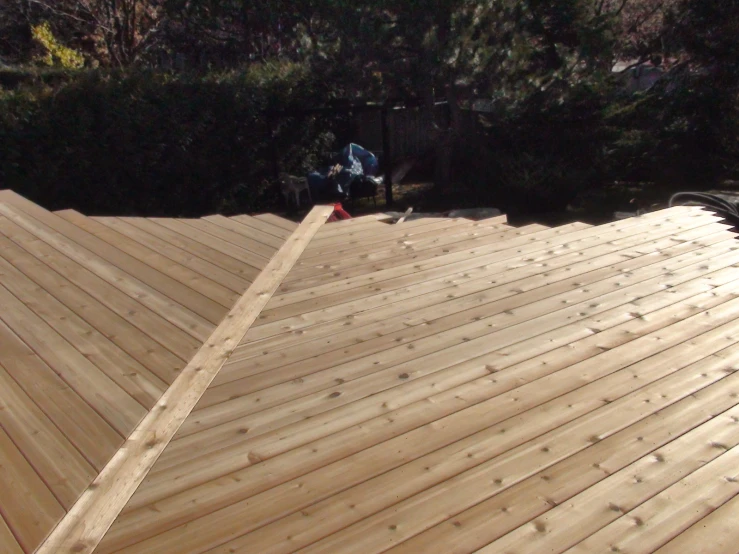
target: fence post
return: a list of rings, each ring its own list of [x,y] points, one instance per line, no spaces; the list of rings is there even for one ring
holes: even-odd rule
[[[390,145],[390,132],[387,115],[388,109],[386,105],[382,108],[381,116],[383,151],[383,160],[384,170],[385,188],[386,206],[391,207],[393,203],[392,178],[391,152]]]

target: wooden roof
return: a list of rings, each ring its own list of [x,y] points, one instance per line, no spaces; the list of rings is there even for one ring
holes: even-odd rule
[[[0,489],[13,491],[0,503],[0,551],[125,553],[410,552],[736,552],[739,502],[739,244],[729,226],[701,208],[680,207],[597,227],[577,223],[552,229],[537,225],[513,229],[501,218],[479,222],[426,218],[391,227],[371,217],[321,225],[328,212],[317,209],[299,226],[270,215],[181,221],[85,217],[73,212],[49,213],[9,192],[0,192]]]

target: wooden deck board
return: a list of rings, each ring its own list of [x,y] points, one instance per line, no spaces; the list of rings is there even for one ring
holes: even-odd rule
[[[666,444],[703,423],[719,422],[721,412],[735,407],[739,377],[726,370],[739,362],[739,251],[732,233],[699,210],[681,210],[608,226],[550,234],[550,244],[520,242],[506,262],[491,261],[439,276],[439,268],[467,263],[465,256],[406,275],[367,269],[368,284],[355,287],[351,278],[313,289],[313,300],[299,300],[305,310],[284,310],[278,295],[263,313],[281,313],[248,334],[99,546],[99,552],[165,552],[186,545],[189,552],[229,552],[356,551],[379,552],[395,545],[410,552],[431,551],[443,544],[467,553],[502,536],[475,523],[475,503],[517,498],[508,489],[539,495],[540,475],[557,467],[577,469],[598,456],[609,456],[627,437],[652,433],[650,442],[632,440],[622,459],[624,468],[650,452],[656,440]],[[607,476],[596,470],[583,473],[572,494],[581,494]],[[472,518],[459,543],[454,509]],[[498,483],[493,478],[504,468],[513,476]],[[530,501],[532,510],[550,510],[552,505]],[[508,529],[525,528],[541,511]],[[315,266],[316,277],[329,272]],[[297,269],[309,277],[307,265]]]
[[[185,266],[173,262],[148,246],[144,246],[111,228],[74,211],[66,210],[56,214],[152,268],[166,278],[157,276],[156,280],[164,285],[169,296],[197,313],[216,323],[220,321],[225,311],[233,305],[234,296],[232,292]]]
[[[668,383],[656,382],[620,398],[615,393],[613,406],[591,401],[592,412],[582,416],[584,406],[550,413],[540,411],[525,415],[509,427],[497,426],[452,446],[441,449],[324,500],[298,510],[283,503],[265,498],[263,503],[278,512],[294,512],[237,540],[224,543],[215,551],[242,550],[247,542],[251,548],[267,552],[289,552],[317,541],[307,552],[338,552],[353,547],[365,552],[381,551],[412,533],[414,526],[437,517],[456,503],[474,502],[485,488],[503,492],[523,477],[539,472],[554,473],[552,465],[571,456],[593,458],[593,435],[605,440],[617,433],[622,440],[627,433],[618,432],[636,424],[644,431],[643,421],[679,402],[683,408],[690,403],[683,400],[724,376],[723,372],[715,371],[711,380],[701,383],[687,376],[672,381],[684,388],[668,399],[649,403],[644,401],[658,396]],[[455,543],[450,537],[461,533],[449,531],[443,540],[436,535],[437,542],[415,543],[406,552],[453,551]],[[538,431],[552,429],[535,439],[526,440]],[[695,424],[682,418],[674,423],[684,426]],[[604,451],[617,440],[612,440],[595,450]],[[463,513],[450,524],[465,521]],[[489,510],[488,517],[497,512]],[[544,424],[543,417],[551,419]]]
[[[251,217],[281,228],[292,233],[298,225],[297,223],[288,219],[269,213],[252,216],[237,216],[237,218],[242,217],[245,219]]]
[[[250,284],[259,273],[259,269],[236,258],[213,249],[206,245],[176,231],[145,218],[118,218],[127,223],[172,245],[215,265],[241,279]]]
[[[338,237],[326,240],[324,244],[319,244],[307,250],[303,262],[310,263],[327,255],[345,255],[363,249],[372,248],[376,244],[385,244],[389,241],[402,241],[422,237],[440,230],[446,230],[450,232],[467,227],[469,223],[453,220],[431,221],[419,220],[424,222],[423,225],[417,225],[412,228],[389,226],[389,229],[377,229],[368,237],[361,233],[352,238]]]
[[[408,263],[410,258],[417,263],[458,251],[465,250],[485,242],[489,242],[493,238],[476,231],[474,237],[468,240],[460,238],[458,242],[450,242],[455,236],[449,237],[449,233],[443,234],[449,242],[445,242],[443,249],[440,244],[424,244],[417,247],[407,245],[401,255],[376,260],[381,256],[375,256],[375,260],[367,264],[363,254],[359,259],[353,257],[341,263],[341,268],[335,267],[326,272],[319,272],[314,268],[306,268],[311,271],[301,271],[294,279],[286,280],[279,293],[300,290],[331,282],[337,282],[371,272],[379,271]],[[495,240],[500,241],[510,238],[522,236],[541,231],[546,229],[539,226],[530,226],[525,228],[495,233]],[[321,268],[325,267],[326,263],[322,261]],[[434,242],[442,242],[438,237]]]
[[[67,509],[73,504],[79,494],[92,480],[98,474],[96,470],[41,410],[0,365],[0,385],[2,392],[0,399],[0,424],[63,507]]]
[[[411,306],[404,304],[389,304],[381,313],[375,312],[371,319],[372,325],[362,325],[366,319],[351,318],[349,327],[346,321],[338,320],[333,329],[342,336],[329,337],[319,345],[315,344],[316,352],[324,353],[357,343],[365,343],[398,330],[428,324],[443,317],[463,312],[465,318],[459,324],[468,322],[480,317],[494,315],[497,305],[491,303],[508,297],[521,296],[511,302],[523,302],[534,294],[543,294],[551,289],[553,295],[599,281],[602,276],[616,276],[626,273],[623,282],[630,282],[631,272],[644,266],[657,264],[659,260],[654,256],[645,255],[635,257],[617,264],[595,269],[599,264],[593,263],[597,258],[592,258],[589,264],[574,264],[566,267],[567,271],[555,271],[541,267],[541,274],[546,274],[546,281],[528,278],[539,286],[528,287],[525,281],[514,276],[516,287],[511,287],[504,278],[502,283],[489,281],[479,283],[470,291],[453,288],[454,294],[442,290],[419,299]],[[240,346],[230,360],[229,366],[258,354],[262,359],[254,361],[259,365],[268,365],[273,357],[287,364],[284,353],[274,353],[263,340]],[[736,245],[730,235],[705,236],[700,244],[707,249],[705,254],[731,252]],[[673,255],[677,258],[670,263],[678,263],[682,260],[694,260],[698,252],[688,257],[687,252],[702,249],[697,243],[691,243],[692,248],[674,246],[660,250],[666,255]],[[299,334],[289,334],[293,339],[292,345],[303,344],[300,352],[290,353],[289,356],[296,356],[310,353],[311,332],[316,330],[314,325]],[[658,274],[666,272],[658,266],[651,269]],[[558,288],[555,283],[566,281],[564,288]],[[508,310],[519,304],[508,305],[500,311]],[[434,333],[437,328],[427,330],[428,335]],[[322,332],[317,334],[318,339],[327,335]],[[709,243],[717,240],[714,248]]]
[[[101,469],[123,441],[120,435],[55,372],[46,364],[2,322],[0,322],[0,344],[2,355],[2,365],[6,371],[24,391],[96,469]]]
[[[710,552],[714,554],[728,554],[736,552],[739,538],[739,527],[735,524],[739,518],[739,494],[703,518],[664,546],[656,551],[659,554],[678,554],[692,552]]]
[[[29,279],[6,260],[0,257],[0,284],[28,307],[82,354],[104,372],[131,396],[148,409],[167,388],[167,384],[148,368],[144,366],[112,342],[103,334],[60,302],[52,295]],[[0,246],[8,256],[10,248],[6,246],[0,237]],[[57,289],[64,281],[58,278],[51,290]]]
[[[49,365],[96,410],[124,437],[148,411],[112,379],[93,364],[53,329],[4,288],[0,285],[0,318],[41,358]]]
[[[314,264],[324,265],[365,255],[370,261],[379,252],[389,249],[402,253],[408,246],[423,245],[434,245],[443,246],[447,239],[453,242],[458,241],[458,237],[496,234],[497,233],[509,233],[517,228],[502,226],[491,226],[469,223],[455,226],[453,231],[449,232],[444,228],[431,230],[413,235],[408,237],[404,236],[399,239],[391,237],[369,244],[362,243],[353,249],[325,254],[321,259],[311,259],[306,256],[297,265],[295,272],[299,272],[302,267]],[[526,226],[543,230],[547,228],[539,225]],[[586,227],[586,224],[576,223],[572,226]],[[392,225],[387,228],[393,229]]]
[[[279,246],[271,246],[242,233],[236,232],[229,228],[215,223],[207,219],[182,219],[176,221],[190,226],[203,233],[227,243],[248,251],[250,259],[258,260],[256,267],[263,267],[270,259],[279,248],[283,242],[278,239],[274,241]]]
[[[296,222],[282,218],[278,216],[274,216],[279,224],[277,225],[257,216],[242,215],[229,216],[230,220],[234,221],[254,230],[271,235],[280,239],[285,240],[289,237],[297,226]],[[263,214],[266,215],[272,216],[272,214]]]
[[[619,241],[619,229],[598,235],[578,231],[570,234],[566,243],[561,241],[533,243],[529,240],[529,248],[521,251],[517,248],[518,244],[514,241],[505,241],[490,244],[477,248],[448,254],[429,260],[417,263],[411,261],[403,265],[384,270],[379,270],[354,278],[345,279],[339,282],[320,285],[297,291],[283,292],[273,299],[265,312],[273,311],[292,305],[299,305],[290,310],[302,314],[302,308],[315,297],[325,297],[326,293],[336,294],[369,286],[378,287],[387,281],[393,283],[403,277],[412,280],[422,276],[431,275],[442,276],[452,273],[465,271],[491,263],[500,263],[506,260],[510,263],[529,264],[562,254],[564,250],[579,248],[585,244],[595,244],[614,241]],[[632,234],[644,234],[648,233],[668,235],[675,230],[658,219],[654,222],[646,220],[630,225]],[[710,222],[712,217],[699,214],[693,218],[697,223],[685,218],[685,228]],[[529,237],[520,237],[523,242]]]
[[[43,262],[4,237],[0,237],[0,255],[3,259],[2,267],[8,272],[11,266],[15,271],[9,272],[23,282],[19,272],[42,290],[51,295],[63,305],[122,349],[166,383],[170,383],[184,362],[181,358],[167,350],[160,344],[118,314],[99,302],[62,275],[55,272]],[[0,218],[0,231],[4,228]],[[17,284],[13,281],[9,284]]]
[[[218,454],[196,457],[190,462],[161,471],[153,471],[146,487],[138,491],[139,500],[154,500],[167,490],[175,491],[220,477],[254,463],[254,459],[269,458],[346,429],[387,412],[389,407],[398,403],[377,395],[351,405],[308,419],[250,438],[248,432],[241,441]],[[613,372],[621,368],[630,360],[640,360],[642,356],[654,354],[654,348],[667,348],[678,343],[664,339],[655,347],[655,335],[675,317],[686,318],[683,323],[670,326],[673,331],[684,330],[681,340],[688,340],[705,329],[704,324],[715,317],[719,324],[732,318],[735,310],[739,309],[739,300],[725,301],[735,293],[728,291],[718,297],[706,292],[698,298],[661,309],[645,321],[637,319],[615,327],[611,332],[602,332],[613,336],[613,351],[582,361],[588,368],[602,362],[596,369]],[[472,378],[481,378],[490,366],[484,362],[490,355],[485,352],[483,357],[475,360],[474,366],[479,370]],[[708,307],[720,305],[723,301],[727,303],[719,310],[715,310],[713,317],[690,315]],[[425,380],[419,379],[412,382],[406,388],[421,388]],[[570,374],[566,372],[550,378],[555,384]],[[426,381],[426,389],[441,378],[434,376]],[[415,397],[407,390],[408,400],[424,401],[423,397]],[[419,366],[428,367],[430,360],[416,362],[416,370]],[[457,358],[450,356],[443,365],[453,365]],[[456,364],[457,374],[463,369],[463,364]],[[396,373],[411,368],[395,367]],[[500,402],[500,409],[512,402]],[[563,347],[572,350],[569,342]],[[542,386],[538,384],[528,387],[533,388]],[[557,389],[554,385],[548,393]],[[610,362],[601,368],[606,360]],[[587,342],[587,338],[577,342]],[[341,386],[336,389],[341,394]]]
[[[238,220],[219,215],[215,215],[202,218],[207,221],[229,230],[249,239],[267,245],[274,253],[280,248],[289,235],[276,237],[275,235],[266,232],[257,227],[251,226]]]
[[[649,265],[661,257],[678,256],[734,237],[731,233],[707,227],[679,235],[687,240],[677,243],[668,238],[647,244],[653,247],[653,253],[614,261],[604,267],[590,259],[555,269],[540,268],[532,273],[518,275],[513,286],[509,284],[508,276],[493,283],[481,279],[458,283],[452,282],[447,283],[447,288],[420,296],[413,295],[423,284],[407,288],[404,293],[412,296],[414,310],[405,318],[410,309],[401,294],[398,302],[394,295],[382,295],[375,301],[374,297],[365,299],[364,307],[371,304],[368,309],[352,315],[351,319],[330,317],[333,309],[326,310],[325,320],[321,311],[305,315],[303,319],[281,322],[282,330],[282,334],[272,334],[265,336],[247,336],[251,341],[238,347],[232,358],[233,362],[256,356],[266,356],[290,346],[294,347],[323,337],[327,345],[335,344],[333,336],[342,334],[336,341],[340,343],[345,336],[365,339],[374,332],[388,333],[402,329],[406,325],[424,324],[424,312],[439,316],[449,313],[449,305],[474,307],[476,302],[485,303],[496,298],[489,293],[491,284],[498,285],[503,296],[518,294],[544,287],[564,286],[578,287],[580,282],[579,275],[586,274],[597,280],[599,275],[607,276]],[[381,325],[380,330],[369,325]]]
[[[613,454],[601,466],[605,478],[576,495],[568,498],[576,488],[561,492],[551,499],[562,503],[524,524],[525,514],[518,515],[521,526],[480,550],[486,553],[527,550],[538,547],[562,552],[574,546],[573,551],[586,552],[604,551],[613,546],[622,546],[613,541],[596,548],[595,536],[580,545],[582,539],[607,525],[614,530],[618,527],[629,540],[639,537],[638,547],[629,547],[628,551],[640,550],[650,552],[659,547],[649,540],[660,540],[647,518],[648,506],[639,506],[646,498],[722,453],[711,446],[712,439],[727,440],[739,445],[736,430],[726,429],[732,422],[731,417],[738,412],[735,407],[727,412],[717,415],[702,428],[698,427],[671,445],[648,443],[652,450],[647,456],[640,458],[632,453],[629,458],[636,461],[621,469],[614,461],[625,457],[623,452]],[[675,512],[663,505],[664,515],[671,519],[672,533],[680,530],[685,523],[673,519]],[[723,503],[720,490],[711,501]],[[554,479],[562,479],[564,475],[553,468]],[[575,530],[569,523],[575,517],[579,524]],[[700,510],[693,509],[693,517],[700,519]],[[686,504],[679,509],[684,510],[690,506]],[[644,532],[652,536],[645,540]],[[608,533],[599,531],[601,538]],[[672,426],[672,421],[664,421],[668,425]],[[695,456],[700,456],[697,466]],[[630,434],[633,442],[633,429]],[[653,498],[652,503],[660,501]]]
[[[352,458],[342,461],[336,462],[332,465],[324,459],[322,464],[318,463],[317,468],[324,468],[317,471],[317,475],[322,475],[324,479],[329,479],[322,486],[310,485],[311,481],[306,481],[307,477],[300,478],[299,482],[304,484],[301,488],[309,494],[307,502],[311,502],[310,492],[320,490],[322,494],[329,495],[332,488],[326,488],[329,482],[338,487],[343,487],[344,480],[338,477],[351,468],[353,469],[346,478],[363,480],[370,475],[383,474],[388,468],[388,464],[402,464],[410,459],[410,449],[419,449],[423,452],[444,446],[444,441],[454,441],[467,435],[460,427],[451,424],[451,420],[447,422],[440,418],[438,424],[432,427],[426,426],[419,427],[409,435],[401,436],[397,434],[390,435],[398,437],[385,444],[380,443],[371,451],[366,450],[362,451],[362,447],[356,448],[361,451]],[[285,456],[293,460],[282,460],[278,457],[266,460],[259,464],[253,465],[249,470],[238,473],[240,479],[244,478],[242,488],[256,490],[273,487],[279,483],[275,481],[276,476],[274,472],[279,468],[284,472],[291,468],[301,457],[305,460],[306,454],[302,452],[295,452]],[[552,395],[551,407],[546,405],[536,411],[539,419],[557,427],[562,420],[557,418],[573,418],[582,413],[581,409],[591,406],[590,409],[599,408],[604,405],[599,396],[594,396],[583,393],[579,394],[583,398],[590,398],[588,402],[582,405],[578,402],[578,410],[574,412],[570,410],[556,409],[556,406],[565,406],[572,401],[558,399],[555,391]],[[499,413],[500,421],[504,421],[509,418],[515,418],[507,423],[490,428],[489,435],[490,444],[496,446],[500,443],[502,430],[507,429],[515,433],[519,429],[528,429],[536,434],[536,427],[526,426],[520,418],[518,410],[511,412],[501,405],[494,410]],[[475,411],[480,415],[487,413],[490,408],[484,411],[479,408],[475,409],[464,410],[455,416],[451,416],[466,429],[478,429],[483,430],[490,426],[485,424],[478,427],[479,423],[472,414],[463,412]],[[191,503],[183,502],[184,498],[170,499],[158,502],[157,506],[161,513],[179,513],[181,518],[182,510],[187,510]],[[262,517],[262,511],[266,505],[266,499],[257,497],[253,502],[242,501],[240,509],[249,510],[249,506],[254,507],[257,512],[253,512],[255,517]],[[300,509],[300,505],[294,505],[296,492],[295,482],[291,485],[286,485],[280,489],[284,490],[283,497],[293,506],[293,510]],[[199,500],[197,509],[204,510],[203,503],[207,503],[212,496],[207,493],[207,489],[201,488],[197,491],[191,491]],[[136,537],[142,536],[145,532],[146,527],[155,523],[148,515],[149,524],[142,522],[140,517],[135,519],[141,527],[136,526],[137,532]],[[621,381],[625,387],[642,387],[642,382],[636,382],[628,372]],[[481,436],[473,434],[467,442],[470,451],[477,453],[476,445],[481,442]],[[264,472],[269,472],[271,484],[267,485],[255,478]],[[376,495],[385,490],[394,503],[394,488],[381,487],[377,489]],[[338,446],[342,443],[344,452],[340,454],[338,460],[342,460],[348,446],[346,437],[343,443],[338,441],[331,441]],[[319,452],[323,452],[322,456],[327,456],[327,451],[319,445],[326,440],[311,444],[312,450],[318,448]],[[386,420],[389,416],[396,421],[400,414],[396,411],[388,413],[382,420]],[[476,465],[479,461],[467,459],[466,452],[463,450],[465,463]],[[715,371],[721,376],[726,375],[721,370],[725,365],[726,361],[720,360],[721,367]],[[242,515],[239,520],[237,529],[242,529],[246,523]],[[635,401],[636,406],[647,406],[643,400],[644,396]],[[669,364],[663,364],[661,371],[673,371]],[[499,404],[503,401],[494,397],[490,403],[491,408],[494,404]],[[438,431],[448,429],[446,440]],[[231,491],[230,497],[226,501],[234,502],[235,493]],[[449,459],[448,455],[438,456],[439,460]],[[652,364],[644,363],[643,367],[648,370]],[[711,403],[704,405],[704,409],[715,404]],[[150,514],[150,510],[143,510],[143,514]],[[127,514],[128,519],[133,516],[135,512]],[[264,518],[269,519],[269,513],[265,513]],[[732,331],[726,329],[723,336]],[[143,549],[134,549],[134,551],[148,551]],[[346,468],[337,473],[339,467]],[[169,537],[176,537],[174,531]],[[427,405],[430,410],[436,403],[432,405]],[[220,519],[221,524],[228,519]],[[217,514],[224,517],[223,511]],[[457,401],[458,405],[467,403]],[[343,512],[352,513],[344,508]],[[447,397],[451,400],[454,396],[450,395]],[[604,418],[603,422],[607,424],[608,420]],[[177,532],[184,532],[180,527]],[[236,478],[235,473],[230,479]],[[468,400],[465,394],[463,400]],[[238,509],[234,503],[234,510]],[[687,418],[691,423],[693,419]],[[252,496],[247,493],[245,497]],[[731,328],[736,329],[736,324]],[[696,386],[701,386],[699,381]],[[369,496],[366,501],[371,501]],[[545,388],[539,387],[539,391]],[[415,435],[419,438],[411,438]],[[721,339],[716,342],[722,343]],[[705,371],[700,367],[701,372]],[[727,394],[727,399],[731,398]],[[247,474],[252,478],[247,478]],[[215,513],[213,517],[218,517]],[[535,403],[532,408],[536,407]]]
[[[23,549],[4,519],[2,515],[2,510],[0,507],[0,549],[7,554],[25,554]]]
[[[59,252],[46,243],[35,238],[31,233],[0,216],[0,230],[3,234],[53,270],[45,275],[52,283],[56,281],[56,285],[46,287],[46,291],[51,291],[60,295],[68,290],[58,280],[57,274],[63,276],[92,298],[135,326],[183,360],[191,357],[198,345],[197,339],[170,324],[167,320],[135,299],[126,294],[108,281]],[[88,305],[82,297],[79,311]]]
[[[433,218],[389,226],[371,217],[322,226],[332,208],[320,210],[301,226],[275,216],[210,216],[201,220],[87,218],[73,211],[51,214],[11,192],[0,192],[0,485],[13,486],[21,504],[0,503],[0,549],[7,551],[134,553],[425,552],[590,551],[616,548],[636,552],[690,548],[714,529],[716,552],[725,550],[734,531],[725,522],[736,511],[739,398],[739,248],[735,234],[712,213],[685,206],[596,227],[576,223],[552,229],[534,225],[517,230],[496,219],[486,222]]]
[[[476,251],[450,254],[417,264],[412,263],[338,282],[275,296],[260,318],[259,327],[278,320],[299,316],[304,320],[310,312],[341,304],[347,305],[369,296],[385,295],[423,281],[449,282],[450,279],[469,280],[488,274],[499,272],[509,272],[520,268],[555,267],[571,263],[575,258],[590,255],[586,248],[625,246],[643,241],[642,237],[650,236],[654,238],[667,237],[677,232],[709,224],[711,220],[695,217],[676,228],[659,222],[650,227],[646,223],[642,231],[630,231],[623,239],[614,240],[613,236],[623,236],[618,231],[580,239],[577,243],[537,243],[522,254],[519,248],[506,248],[499,245],[490,245],[485,252]],[[361,308],[352,305],[350,313],[362,312]],[[363,299],[362,305],[367,306]]]
[[[225,241],[204,231],[198,226],[205,222],[198,220],[191,221],[190,225],[182,220],[167,219],[161,218],[150,218],[149,220],[174,232],[200,243],[204,247],[212,249],[221,255],[224,254],[248,266],[252,271],[256,270],[254,275],[258,275],[258,272],[267,264],[267,258],[252,252],[247,249]]]
[[[7,190],[0,192],[0,416],[0,427],[5,435],[0,461],[4,492],[12,486],[17,494],[31,496],[17,502],[6,493],[0,508],[0,549],[4,552],[33,551],[115,455],[123,441],[169,386],[201,343],[197,335],[219,322],[251,282],[238,274],[243,264],[236,260],[217,265],[168,242],[168,230],[158,236],[118,219],[110,226],[74,212],[51,213]],[[220,262],[229,256],[214,254]]]
[[[248,288],[249,282],[202,258],[193,253],[173,245],[162,239],[131,224],[130,220],[111,217],[99,217],[94,220],[113,229],[145,246],[152,248],[162,257],[189,268],[212,281],[231,291],[230,300],[232,305],[240,295]]]
[[[390,259],[407,259],[409,252],[420,253],[430,249],[437,255],[442,255],[450,252],[454,249],[464,249],[464,245],[459,244],[468,241],[475,241],[503,240],[511,237],[524,235],[546,230],[544,226],[530,225],[520,228],[482,230],[478,228],[469,229],[461,233],[453,233],[439,232],[421,240],[402,241],[399,245],[397,241],[380,244],[370,252],[364,251],[347,255],[328,256],[324,257],[318,262],[311,264],[300,264],[284,282],[289,283],[299,280],[307,276],[314,277],[320,275],[341,277],[347,269],[355,269],[359,266],[384,262]]]
[[[399,384],[397,375],[402,369],[387,370],[392,367],[431,354],[446,347],[441,333],[433,336],[433,350],[423,349],[423,343],[404,340],[404,346],[394,348],[400,355],[386,360],[378,366],[376,357],[367,357],[362,344],[355,348],[362,354],[351,356],[351,349],[309,360],[312,370],[305,369],[306,362],[268,368],[266,373],[256,373],[251,363],[244,378],[225,387],[213,387],[206,393],[189,422],[180,431],[180,437],[221,426],[208,432],[206,451],[217,448],[223,439],[236,441],[238,427],[248,424],[251,436],[255,436],[267,424],[275,426],[278,419],[284,425],[290,422],[285,417],[295,420],[320,413],[357,400],[366,395],[378,394]],[[734,270],[709,274],[695,266],[692,272],[676,270],[672,279],[656,278],[602,296],[596,308],[589,306],[592,301],[586,298],[560,310],[566,295],[529,304],[513,313],[494,310],[501,315],[474,322],[484,331],[494,327],[496,331],[485,336],[500,348],[528,334],[521,326],[523,322],[540,327],[539,331],[559,325],[572,325],[579,319],[592,318],[596,313],[604,320],[609,310],[613,314],[638,307],[629,301],[633,298],[640,298],[642,307],[647,304],[645,297],[660,293],[668,281],[673,287],[667,298],[673,300],[703,290],[709,290],[723,278],[734,278]],[[181,445],[175,442],[160,462],[160,466],[179,449],[187,451],[187,445],[196,443],[199,437],[193,436]],[[470,338],[476,335],[471,329],[461,328],[454,332],[460,332],[469,350],[474,351],[476,343]],[[341,398],[330,399],[329,394],[336,385],[337,378],[343,380]],[[613,290],[614,279],[590,289],[594,295],[603,290]],[[435,367],[432,359],[424,371],[409,373],[409,378],[418,378]],[[387,340],[386,354],[390,353],[397,339]],[[512,338],[506,339],[503,329],[514,327],[509,334]],[[404,355],[413,344],[412,359]],[[542,327],[538,320],[552,322],[548,327]],[[456,360],[463,361],[466,355],[461,353]],[[283,409],[277,408],[287,402],[291,404]],[[294,384],[294,379],[303,379],[299,385]],[[739,254],[730,261],[739,262]],[[701,282],[688,282],[699,277]]]
[[[636,323],[635,325],[642,325],[642,326],[645,324],[641,323],[641,324]],[[618,335],[614,334],[614,338],[615,337]],[[648,328],[649,328],[649,325],[645,326]],[[315,423],[318,424],[318,422]],[[621,340],[620,338],[619,340]]]
[[[53,247],[61,253],[138,301],[147,306],[177,327],[201,342],[206,338],[213,325],[210,321],[173,301],[157,290],[166,286],[161,284],[155,288],[147,283],[147,279],[158,281],[162,276],[144,264],[132,263],[133,259],[119,251],[120,256],[104,242],[60,218],[42,210],[34,214],[39,220],[15,207],[0,203],[0,213],[17,225]],[[86,246],[78,245],[67,238],[66,233],[82,241]],[[85,247],[90,246],[94,247],[95,253]],[[126,272],[120,267],[126,267]]]
[[[251,329],[245,340],[256,341],[290,331],[299,334],[305,329],[314,325],[351,316],[352,320],[363,319],[379,306],[410,301],[417,305],[430,298],[439,303],[439,298],[428,295],[444,290],[449,299],[489,288],[490,283],[500,285],[515,282],[520,283],[527,278],[539,274],[550,275],[560,271],[567,272],[567,267],[580,262],[588,263],[587,257],[597,258],[597,262],[592,265],[593,270],[625,261],[645,253],[654,253],[654,249],[660,247],[664,248],[676,244],[668,234],[661,243],[658,239],[650,240],[639,245],[639,237],[629,244],[620,244],[621,248],[599,245],[593,246],[593,251],[567,249],[569,253],[534,263],[512,264],[506,260],[450,275],[416,274],[417,281],[413,282],[412,277],[403,277],[401,282],[389,281],[363,290],[355,290],[346,302],[344,298],[337,299],[330,295],[316,300],[314,306],[298,316],[292,316],[289,312],[284,318],[279,314],[271,316],[273,320]],[[522,291],[527,289],[519,286],[513,289]],[[268,314],[262,314],[265,320],[270,319]],[[700,236],[701,231],[696,228],[696,233]]]
[[[304,221],[267,265],[264,271],[234,306],[224,320],[180,374],[172,385],[128,438],[126,443],[79,499],[38,550],[39,554],[63,552],[92,552],[160,455],[231,352],[241,339],[318,229],[333,212],[331,208],[314,208]]]
[[[433,539],[445,535],[445,542],[453,540],[459,550],[473,551],[503,530],[517,527],[526,516],[537,516],[524,529],[529,532],[533,528],[542,537],[531,537],[546,545],[547,521],[543,516],[557,504],[566,504],[568,497],[594,486],[601,489],[624,474],[630,485],[627,490],[637,488],[639,478],[649,487],[651,479],[670,478],[670,470],[688,472],[703,464],[695,458],[703,455],[707,461],[722,453],[709,445],[712,435],[736,444],[739,439],[737,426],[729,427],[718,413],[709,421],[685,434],[665,434],[664,427],[670,428],[673,420],[662,421],[660,426],[649,420],[655,430],[644,425],[628,429],[612,440],[607,439],[576,456],[570,457],[551,467],[545,467],[519,483],[508,487],[501,493],[463,513],[451,514],[447,521],[399,545],[394,552],[416,552],[433,543]],[[614,494],[599,499],[606,502],[605,509],[587,508],[587,515],[593,519],[618,517],[619,498]],[[673,418],[684,424],[683,420],[673,412]],[[662,439],[655,443],[653,437],[655,433]],[[499,552],[495,546],[487,552]],[[569,529],[573,536],[579,529]],[[557,544],[553,541],[552,548],[557,551]],[[580,519],[573,513],[574,521]],[[632,520],[631,527],[637,527]],[[590,552],[602,550],[584,550]]]
[[[64,515],[64,509],[9,437],[2,427],[0,427],[0,490],[2,490],[2,506],[0,510],[5,521],[20,545],[26,553],[31,553],[42,542],[49,530]]]
[[[654,551],[727,501],[739,494],[739,440],[736,423],[732,420],[724,423],[725,429],[711,429],[712,433],[704,435],[705,441],[692,441],[693,452],[684,447],[678,451],[660,451],[634,468],[625,480],[621,474],[610,481],[627,480],[631,486],[624,486],[613,497],[614,501],[623,505],[623,515],[575,547],[570,552],[591,552],[607,548],[639,553]],[[634,492],[633,475],[644,474],[643,480],[650,484]],[[658,464],[653,463],[656,456],[664,460]],[[648,497],[658,491],[656,496]],[[736,416],[736,410],[731,414]]]

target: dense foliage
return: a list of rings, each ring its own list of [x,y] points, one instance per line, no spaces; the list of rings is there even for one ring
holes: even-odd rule
[[[434,127],[436,183],[448,195],[536,211],[562,207],[584,190],[618,181],[668,183],[696,189],[735,175],[739,151],[736,140],[739,129],[739,0],[363,0],[305,0],[18,0],[0,15],[0,186],[11,187],[50,207],[73,207],[96,213],[160,213],[191,215],[212,211],[257,209],[274,197],[265,190],[276,165],[296,173],[309,168],[347,136],[348,115],[270,116],[275,110],[324,106],[333,100],[382,102],[387,99],[414,99],[430,110],[438,99],[449,100],[449,114]],[[651,90],[632,92],[612,67],[650,62],[661,66],[666,74]],[[483,115],[468,110],[481,98],[490,106]]]
[[[91,72],[57,88],[21,90],[3,94],[0,115],[0,172],[4,184],[52,208],[71,206],[89,213],[169,214],[192,215],[219,211],[258,209],[273,198],[263,194],[276,155],[282,168],[303,172],[319,161],[315,157],[329,149],[334,136],[325,130],[341,128],[341,120],[326,121],[316,117],[283,119],[270,130],[265,114],[271,106],[308,105],[317,102],[315,84],[302,68],[288,65],[203,77],[145,72]]]

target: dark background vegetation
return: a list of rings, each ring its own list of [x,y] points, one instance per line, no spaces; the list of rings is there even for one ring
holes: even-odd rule
[[[206,213],[273,209],[276,196],[270,187],[275,159],[283,170],[304,173],[350,136],[351,114],[338,112],[274,118],[269,113],[355,103],[412,100],[432,113],[435,101],[448,100],[449,112],[435,127],[432,175],[436,185],[424,201],[434,207],[493,205],[521,214],[560,210],[605,188],[633,186],[690,190],[706,189],[737,176],[739,126],[739,0],[411,0],[407,2],[316,0],[17,0],[0,11],[0,188],[11,188],[51,209],[72,207],[88,213],[197,216]],[[649,91],[629,92],[613,69],[616,63],[660,63],[666,75]],[[488,103],[484,114],[470,111],[481,98]]]

